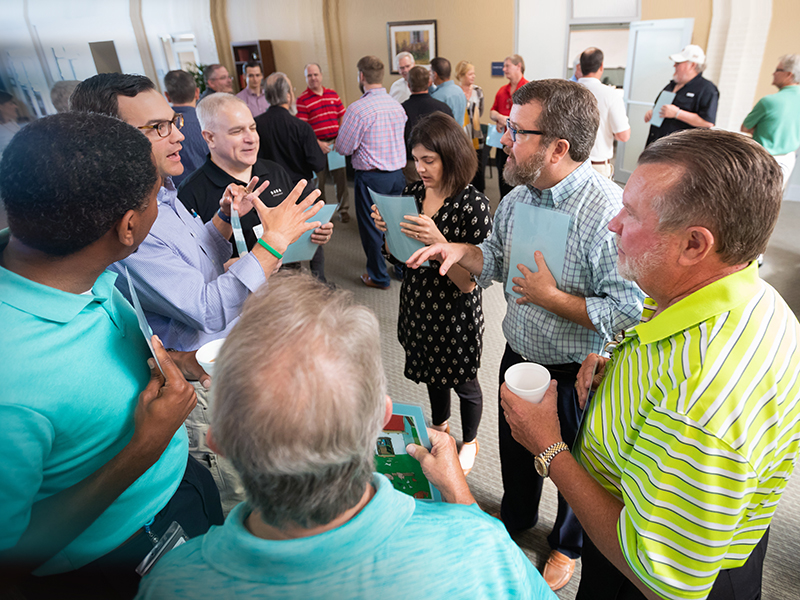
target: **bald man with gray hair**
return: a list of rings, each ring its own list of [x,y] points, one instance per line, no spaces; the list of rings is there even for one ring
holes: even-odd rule
[[[209,437],[213,446],[236,466],[244,482],[248,500],[234,508],[224,525],[169,552],[143,580],[137,598],[144,600],[208,597],[289,598],[366,598],[453,597],[556,599],[543,580],[497,520],[480,511],[469,491],[458,461],[453,437],[429,428],[432,452],[413,444],[394,452],[411,454],[427,472],[431,463],[443,466],[450,483],[440,482],[445,502],[429,503],[396,490],[386,476],[374,472],[378,436],[393,414],[382,363],[378,320],[371,310],[354,302],[351,293],[328,288],[306,275],[279,274],[246,304],[239,326],[229,336],[216,361],[212,421]],[[413,573],[413,577],[397,577],[401,573]]]
[[[413,56],[410,52],[400,52],[396,58],[396,65],[401,77],[392,84],[389,94],[401,104],[411,97],[411,91],[408,82],[409,71],[415,66],[415,60]]]

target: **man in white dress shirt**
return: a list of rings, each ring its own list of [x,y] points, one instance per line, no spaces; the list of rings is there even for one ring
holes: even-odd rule
[[[408,52],[402,52],[397,55],[396,62],[401,78],[395,81],[391,86],[389,94],[401,104],[411,97],[411,92],[408,83],[408,76],[409,72],[415,65],[415,60],[412,54]]]
[[[613,174],[613,166],[611,162],[614,152],[613,144],[614,140],[625,142],[630,139],[630,126],[626,113],[622,97],[613,86],[602,85],[601,80],[604,69],[603,61],[604,57],[602,50],[590,46],[580,55],[580,68],[582,75],[578,80],[580,84],[584,85],[597,99],[600,116],[600,122],[595,142],[590,155],[592,167],[602,175],[611,179]]]

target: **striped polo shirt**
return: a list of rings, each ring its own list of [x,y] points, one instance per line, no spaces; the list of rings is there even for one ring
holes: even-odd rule
[[[321,140],[327,140],[337,137],[339,130],[339,118],[345,114],[345,108],[339,96],[334,90],[322,87],[324,92],[320,95],[315,93],[308,88],[297,99],[297,117],[311,125],[317,138]]]
[[[742,566],[768,526],[794,465],[800,439],[800,353],[797,348],[800,326],[791,310],[775,290],[759,278],[756,264],[709,284],[628,332],[606,367],[606,376],[587,410],[574,454],[582,465],[611,493],[625,503],[616,528],[624,557],[636,575],[654,591],[667,598],[707,598],[719,570]],[[653,314],[654,302],[647,300],[645,318]]]

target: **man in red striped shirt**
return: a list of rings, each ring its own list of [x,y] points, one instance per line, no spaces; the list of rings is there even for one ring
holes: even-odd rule
[[[297,117],[309,123],[313,129],[323,153],[328,154],[333,148],[345,110],[343,103],[335,90],[322,87],[322,75],[320,66],[314,62],[305,66],[305,74],[309,87],[296,99]],[[322,199],[325,200],[325,184],[328,176],[332,176],[335,184],[337,201],[339,205],[339,219],[344,223],[349,222],[346,169],[342,168],[330,171],[327,162],[325,168],[317,174]]]

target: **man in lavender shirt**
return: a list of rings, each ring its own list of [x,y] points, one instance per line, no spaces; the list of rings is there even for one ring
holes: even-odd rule
[[[263,113],[269,108],[269,104],[266,100],[265,94],[262,86],[263,76],[262,68],[259,62],[250,60],[243,66],[243,74],[248,85],[242,90],[236,96],[245,102],[250,110],[254,118]]]

